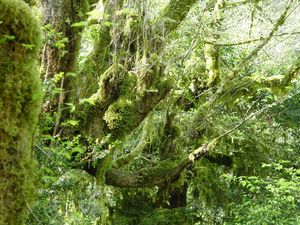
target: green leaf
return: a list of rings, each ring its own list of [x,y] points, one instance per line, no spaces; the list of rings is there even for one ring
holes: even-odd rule
[[[36,46],[35,45],[31,44],[24,44],[23,42],[22,46],[27,49],[32,50],[34,50],[32,49]]]
[[[66,105],[68,105],[70,109],[70,112],[74,112],[76,110],[76,106],[72,103],[66,103]]]
[[[82,21],[74,23],[70,26],[73,27],[84,27],[88,25],[88,22],[86,21]]]
[[[76,77],[77,75],[77,73],[68,72],[67,74],[66,72],[66,76],[69,77]]]
[[[63,155],[69,160],[71,159],[71,154],[67,152]]]
[[[9,41],[15,40],[16,37],[13,35],[2,35],[2,37],[0,39],[0,44],[4,44],[8,42]]]
[[[64,72],[59,72],[61,73],[55,74],[53,79],[54,83],[58,83],[64,76]]]
[[[101,24],[106,27],[110,27],[114,24],[113,23],[109,21],[105,21]]]
[[[76,126],[80,123],[79,122],[78,120],[68,120],[64,122],[63,121],[62,126]]]
[[[62,92],[63,91],[65,90],[62,88],[55,88],[54,90],[53,88],[53,92],[52,90],[53,94],[58,94]]]
[[[84,149],[80,147],[76,147],[72,149],[71,153],[81,153],[81,154],[85,153],[85,149]]]
[[[96,18],[100,18],[98,19],[103,18],[104,15],[105,14],[97,9],[96,9],[94,10],[93,10],[87,13],[87,15],[89,15],[91,17]]]
[[[90,105],[95,105],[95,100],[91,98],[83,98],[85,99],[80,99],[79,102],[80,104],[87,103],[92,104]]]

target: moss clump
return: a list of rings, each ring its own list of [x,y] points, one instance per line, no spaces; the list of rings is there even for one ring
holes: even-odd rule
[[[146,179],[147,181],[146,182],[153,179],[154,182],[160,182],[160,180],[166,181],[173,179],[172,175],[174,175],[174,172],[177,168],[179,163],[180,158],[175,156],[159,162],[156,166],[148,168],[147,167],[140,170],[140,172],[145,181]]]
[[[99,102],[100,103],[109,102],[114,100],[118,98],[120,94],[120,88],[121,82],[120,82],[124,76],[124,69],[122,65],[118,64],[114,64],[108,68],[101,76],[99,83],[99,88],[98,90],[91,98]]]
[[[37,122],[40,106],[41,95],[40,90],[39,76],[37,71],[37,59],[40,42],[40,27],[27,4],[20,0],[0,0],[0,39],[2,40],[0,51],[0,144],[0,224],[23,224],[23,215],[26,208],[26,204],[32,199],[33,193],[33,168],[34,162],[31,155],[32,141],[33,135]],[[11,37],[6,39],[4,37]]]
[[[137,78],[136,75],[130,72],[129,72],[124,76],[122,77],[119,88],[120,94],[120,95],[124,96],[128,96],[129,97],[136,93]]]
[[[99,88],[96,94],[92,95],[92,97],[91,98],[101,103],[104,102],[109,102],[108,99],[114,100],[121,96],[131,97],[135,92],[135,88],[136,86],[137,80],[136,76],[132,73],[128,72],[128,73],[124,71],[124,67],[122,65],[118,64],[114,64],[106,70],[101,76],[101,78],[99,84]]]
[[[105,121],[111,133],[115,136],[121,137],[122,136],[126,133],[130,131],[138,124],[137,117],[138,114],[136,104],[135,106],[134,102],[126,98],[123,97],[119,99],[116,102],[109,106],[109,107],[105,113],[104,118]]]

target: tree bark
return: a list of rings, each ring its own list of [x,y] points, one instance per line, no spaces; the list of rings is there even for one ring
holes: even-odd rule
[[[23,217],[26,210],[26,205],[32,200],[33,194],[33,170],[34,163],[31,152],[33,136],[36,126],[40,109],[41,95],[39,77],[37,67],[37,59],[40,43],[40,27],[28,5],[20,0],[0,0],[0,37],[3,42],[0,49],[0,137],[0,224],[19,225],[23,224]]]
[[[48,27],[50,35],[54,36],[52,40],[48,40],[43,48],[42,65],[42,70],[45,80],[52,78],[56,74],[60,72],[68,73],[69,72],[74,72],[77,59],[79,52],[82,28],[72,27],[72,24],[86,19],[89,6],[88,2],[85,0],[68,1],[58,0],[48,1],[50,0],[41,0],[44,19],[44,24]],[[57,42],[62,42],[62,46],[57,45]],[[68,38],[65,40],[62,38]]]

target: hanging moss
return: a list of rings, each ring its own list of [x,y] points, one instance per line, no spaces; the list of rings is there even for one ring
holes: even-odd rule
[[[209,44],[206,44],[204,48],[204,52],[206,61],[206,68],[208,72],[208,86],[212,86],[218,84],[220,81],[220,73],[219,54],[219,49],[217,46]]]
[[[20,0],[0,0],[0,37],[1,41],[0,56],[0,140],[0,224],[4,224],[15,225],[22,224],[24,212],[33,195],[33,170],[34,162],[31,155],[32,139],[37,122],[41,97],[39,80],[37,70],[37,58],[40,42],[40,28],[28,5]]]

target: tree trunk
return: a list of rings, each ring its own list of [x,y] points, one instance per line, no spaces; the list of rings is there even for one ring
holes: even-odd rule
[[[37,59],[40,42],[40,28],[28,5],[20,0],[0,0],[0,35],[1,39],[0,58],[0,154],[0,224],[18,225],[23,223],[23,216],[27,206],[33,196],[33,169],[34,164],[31,151],[34,131],[35,131],[39,113],[41,96],[39,77],[37,67]]]

